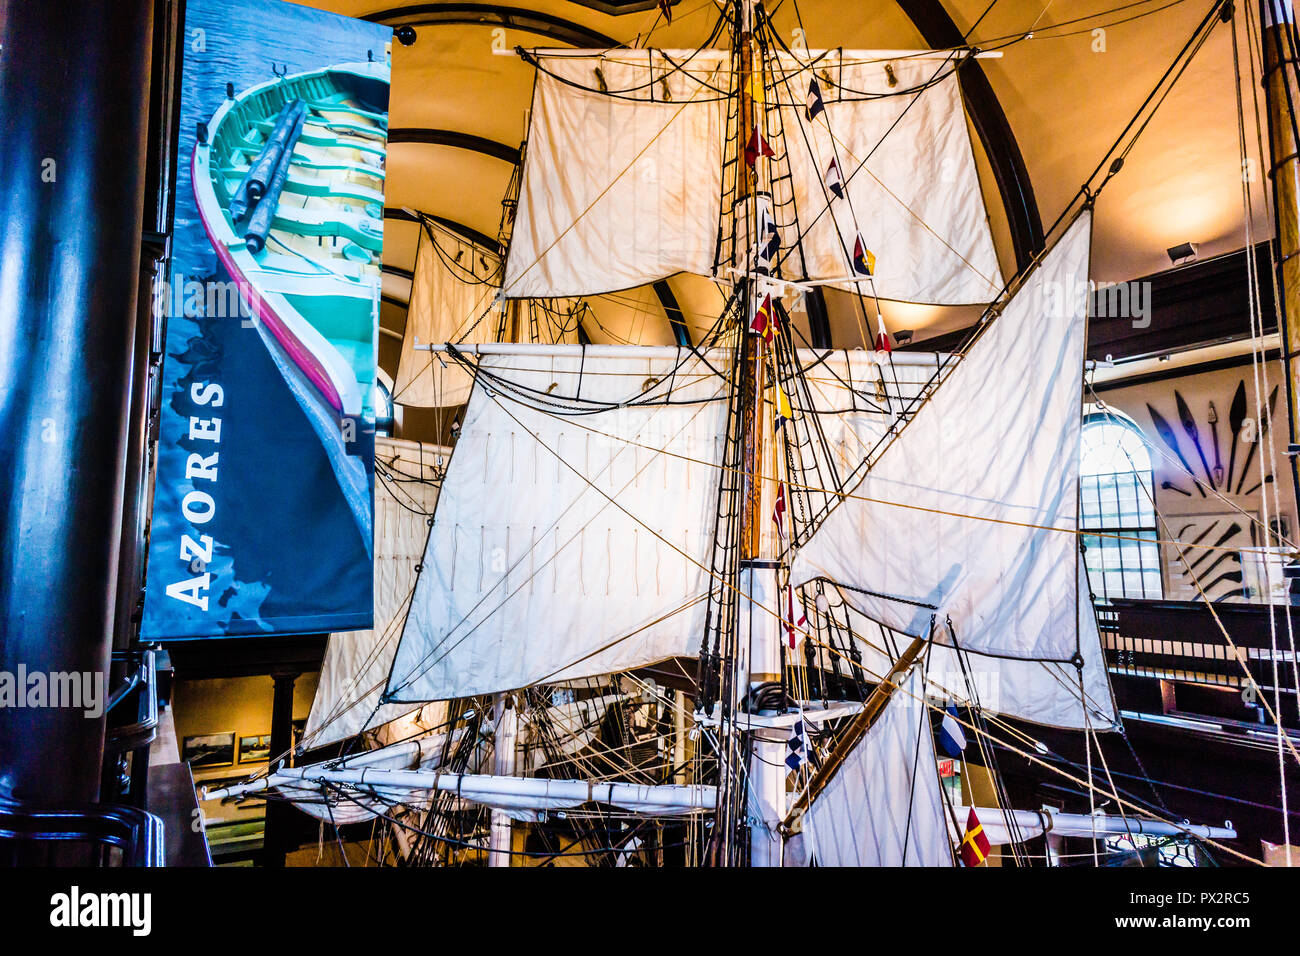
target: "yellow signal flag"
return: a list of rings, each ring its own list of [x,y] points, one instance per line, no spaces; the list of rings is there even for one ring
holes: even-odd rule
[[[779,429],[788,421],[792,420],[793,416],[792,408],[788,397],[779,384],[774,384],[773,404],[775,409],[775,427]]]

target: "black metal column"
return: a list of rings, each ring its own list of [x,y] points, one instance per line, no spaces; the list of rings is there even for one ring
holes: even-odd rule
[[[143,0],[0,0],[0,168],[5,172],[0,204],[0,671],[104,673],[108,670],[123,498],[124,453],[138,285],[153,2]],[[42,803],[84,802],[97,798],[105,722],[77,708],[0,707],[0,796]]]
[[[294,670],[276,670],[271,675],[274,682],[270,744],[272,762],[292,748],[292,725],[295,681],[301,672]],[[283,801],[271,800],[267,804],[264,828],[263,855],[263,866],[280,869],[285,863],[285,854],[293,847],[286,831],[292,822],[290,816],[298,811]],[[293,762],[286,758],[281,764],[288,767]]]

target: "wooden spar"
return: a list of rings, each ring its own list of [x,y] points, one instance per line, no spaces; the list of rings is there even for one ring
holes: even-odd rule
[[[739,6],[743,8],[740,12],[743,22],[740,35],[739,66],[737,77],[738,102],[737,149],[737,199],[748,198],[754,191],[755,168],[744,162],[744,153],[754,122],[754,112],[750,85],[753,69],[753,45],[752,24],[749,20],[752,8],[747,0],[742,0]]]
[[[1300,182],[1300,159],[1297,155],[1296,118],[1300,103],[1300,93],[1296,81],[1296,50],[1290,49],[1291,5],[1289,1],[1260,0],[1265,90],[1272,166],[1269,173],[1273,186],[1273,201],[1278,250],[1277,278],[1280,290],[1280,327],[1287,393],[1289,444],[1293,447],[1299,443],[1295,403],[1300,393],[1300,369],[1297,365],[1300,346]],[[1295,456],[1289,456],[1293,489],[1300,501],[1300,477]]]
[[[788,831],[813,801],[831,781],[853,749],[876,722],[910,670],[915,664],[926,643],[925,638],[917,638],[907,647],[888,673],[875,689],[820,768],[813,776],[807,788],[794,804],[784,820],[783,829]]]
[[[763,557],[761,544],[763,528],[761,466],[763,459],[763,437],[759,418],[764,376],[763,349],[757,336],[751,335],[747,327],[753,310],[756,290],[752,279],[746,279],[748,286],[744,298],[741,333],[743,341],[741,368],[751,368],[753,373],[752,391],[742,398],[746,403],[743,416],[744,484],[744,515],[742,523],[741,560],[754,560]],[[739,36],[739,67],[736,80],[738,99],[736,143],[736,209],[753,221],[755,213],[751,202],[741,202],[753,198],[757,163],[752,167],[745,161],[745,149],[755,123],[751,85],[753,66],[752,7],[748,0],[738,3],[738,14],[742,24]],[[755,225],[752,221],[743,229],[738,222],[733,227],[737,242],[755,236]]]
[[[521,300],[508,300],[504,311],[506,328],[506,340],[512,342],[521,342],[520,313]]]

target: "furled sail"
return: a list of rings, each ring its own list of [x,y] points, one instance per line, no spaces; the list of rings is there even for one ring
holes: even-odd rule
[[[1080,216],[914,415],[797,552],[790,576],[796,586],[821,577],[843,586],[848,600],[870,619],[915,637],[927,633],[932,614],[952,621],[958,646],[978,653],[1030,660],[1067,661],[1099,643],[1094,616],[1080,614],[1077,486],[1091,216]]]
[[[781,222],[783,244],[793,249],[785,273],[822,281],[854,276],[851,260],[859,236],[875,257],[871,284],[837,283],[840,287],[884,298],[940,304],[979,304],[995,300],[1003,284],[980,187],[956,69],[957,56],[918,56],[878,51],[832,51],[819,58],[814,69],[784,56],[772,59],[774,96],[788,156],[790,179],[772,183],[777,208],[792,195],[799,218],[799,234]],[[809,121],[807,107],[809,90],[815,79],[825,109]],[[827,184],[838,178],[842,198]]]
[[[438,459],[446,454],[446,449],[378,436],[375,441],[376,468],[375,495],[374,630],[330,634],[317,691],[303,736],[306,747],[317,747],[348,738],[365,729],[374,728],[412,711],[412,705],[380,704],[380,698],[388,676],[416,578],[415,567],[421,559],[428,534],[427,516],[433,513],[439,486],[434,482]]]
[[[317,765],[303,767],[285,768],[244,787],[241,794],[257,793],[262,790],[275,790],[281,798],[290,800],[300,809],[318,819],[338,825],[353,823],[392,812],[400,805],[415,807],[427,806],[430,796],[428,789],[375,786],[370,792],[345,793],[339,788],[331,789],[311,781],[311,775],[323,768]],[[451,734],[433,734],[374,750],[363,752],[329,764],[330,769],[349,770],[439,770],[451,748],[463,738],[465,730],[458,730]],[[481,768],[492,749],[483,742],[477,747],[470,764],[471,769]]]
[[[385,799],[391,794],[407,796],[438,791],[453,794],[461,801],[489,806],[516,820],[536,822],[545,812],[577,807],[587,803],[598,803],[657,817],[687,816],[716,809],[717,789],[711,785],[644,784],[615,781],[537,777],[531,778],[448,772],[424,769],[403,770],[380,767],[343,768],[309,767],[298,778],[306,784],[326,785],[338,788],[363,788]],[[206,792],[205,799],[219,799],[251,792],[259,788],[237,785]]]
[[[719,51],[611,51],[587,54],[541,54],[518,209],[506,271],[505,292],[510,297],[576,296],[622,290],[664,278],[681,271],[707,275],[713,271],[721,192],[723,91],[726,87],[729,54]]]
[[[479,357],[479,376],[443,486],[406,626],[387,687],[391,701],[421,701],[463,697],[624,670],[697,651],[706,609],[718,484],[729,392],[726,380],[706,361],[684,350],[556,347],[531,349],[501,345]],[[554,410],[566,405],[582,413],[563,416]]]
[[[1234,839],[1237,833],[1230,826],[1218,827],[1169,822],[1127,814],[1078,814],[1064,813],[1045,806],[1038,811],[1012,810],[992,807],[975,809],[985,835],[993,846],[1025,841],[1047,833],[1060,837],[1099,839],[1109,836],[1133,837],[1141,833],[1157,837],[1185,836],[1201,840],[1217,840]],[[971,808],[966,806],[955,806],[954,813],[955,821],[965,821]],[[963,838],[954,825],[951,830],[955,841]]]
[[[722,208],[724,159],[736,146],[725,142],[724,98],[731,85],[730,54],[724,51],[634,51],[538,53],[538,76],[517,217],[506,269],[505,292],[512,297],[586,295],[626,289],[682,272],[709,275],[732,262],[718,263],[719,233],[732,234]],[[823,90],[825,109],[814,121],[806,118],[806,98],[814,70],[787,55],[768,57],[767,89],[752,92],[768,101],[766,140],[774,150],[776,226],[787,254],[779,272],[788,278],[853,280],[852,258],[858,233],[876,258],[874,285],[847,280],[836,285],[879,297],[938,304],[985,303],[996,297],[1002,285],[953,62],[947,57],[886,52],[807,54],[835,83]],[[836,161],[844,196],[836,199],[826,182],[831,161]],[[899,82],[891,87],[886,65]]]
[[[392,812],[400,805],[415,808],[426,807],[437,784],[421,779],[416,786],[391,786],[363,779],[345,787],[322,784],[321,772],[365,770],[367,779],[378,771],[442,771],[453,754],[460,752],[465,771],[478,774],[491,767],[495,739],[486,732],[472,739],[467,759],[462,747],[469,729],[423,733],[408,719],[397,719],[386,725],[378,735],[396,738],[393,743],[311,765],[282,768],[243,784],[213,789],[209,798],[244,797],[272,791],[318,819],[340,825]],[[610,705],[627,699],[627,694],[617,693],[561,703],[544,709],[545,720],[539,724],[528,711],[528,731],[524,749],[529,767],[535,771],[551,761],[568,770],[568,758],[591,744]],[[654,787],[635,791],[640,809],[655,809]],[[519,808],[527,809],[526,793],[515,793],[508,799]],[[542,807],[574,806],[584,801],[578,799],[565,803],[537,804]],[[458,796],[464,800],[493,801],[462,792]],[[547,795],[544,783],[535,793]],[[483,793],[492,793],[492,785],[485,786]],[[522,814],[519,819],[535,819]]]
[[[802,830],[787,849],[788,863],[827,866],[894,866],[935,867],[954,865],[927,707],[924,702],[924,684],[915,668],[878,719],[802,816]]]
[[[499,340],[503,315],[498,296],[500,285],[500,261],[496,255],[431,224],[421,226],[405,328],[394,390],[394,399],[404,405],[425,407],[459,405],[467,401],[473,378],[456,363],[425,350],[416,350],[416,343],[490,342]]]

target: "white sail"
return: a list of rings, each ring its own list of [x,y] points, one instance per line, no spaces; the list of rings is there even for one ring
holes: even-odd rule
[[[947,355],[940,353],[917,351],[885,353],[859,350],[796,351],[806,390],[787,381],[783,387],[793,389],[788,399],[799,426],[798,434],[811,436],[799,447],[799,463],[806,481],[801,482],[793,475],[791,494],[806,498],[805,514],[814,517],[836,499],[827,492],[846,481],[892,429],[903,424],[903,414],[928,387],[932,387]]]
[[[501,345],[504,354],[480,355],[480,369],[499,378],[479,377],[445,481],[410,612],[388,685],[392,700],[417,701],[462,697],[630,669],[670,657],[697,653],[703,630],[723,437],[727,408],[728,383],[692,353],[656,349],[647,357],[615,347],[529,349]],[[625,402],[640,395],[657,402],[568,416],[551,414],[511,397],[530,387],[542,409],[568,395],[596,402]],[[715,351],[713,365],[725,374],[729,362]]]
[[[931,616],[952,620],[958,645],[972,652],[1030,660],[1070,661],[1081,648],[1099,644],[1093,615],[1080,615],[1077,486],[1091,216],[1080,217],[907,424],[795,555],[790,578],[797,585],[822,577],[845,587],[846,598],[866,616],[895,630],[917,636],[928,633]]]
[[[839,287],[888,299],[941,304],[981,304],[997,298],[1003,283],[980,186],[954,60],[925,57],[890,58],[887,51],[831,51],[817,61],[815,72],[826,110],[809,122],[805,105],[815,71],[784,56],[771,61],[791,180],[773,182],[777,206],[792,194],[802,233],[783,227],[782,240],[794,250],[784,273],[822,280],[854,276],[850,263],[858,234],[875,257],[872,284],[838,283]],[[826,186],[828,168],[837,165],[845,196],[838,199]]]
[[[512,297],[586,295],[626,289],[682,272],[709,275],[719,268],[719,227],[729,237],[731,209],[722,218],[723,161],[736,145],[726,143],[724,93],[731,87],[730,54],[724,51],[621,51],[541,53],[516,224],[506,270],[505,293]],[[812,71],[784,54],[768,58],[769,129],[778,226],[785,251],[782,275],[820,280],[850,279],[857,232],[876,257],[876,283],[836,283],[851,291],[909,301],[944,304],[981,303],[994,299],[1002,285],[953,64],[946,58],[885,51],[808,54],[839,85],[823,88],[826,112],[810,124],[803,113]],[[831,160],[839,162],[847,197],[832,201],[824,183]],[[900,82],[890,88],[885,68],[887,62]]]
[[[684,271],[706,275],[713,271],[720,209],[723,102],[715,88],[726,89],[728,54],[718,51],[611,51],[586,55],[540,56],[517,216],[506,270],[505,293],[512,297],[578,296],[627,289]],[[597,69],[612,95],[598,92]],[[671,61],[689,63],[684,70],[674,70]]]
[[[455,360],[415,348],[416,342],[497,342],[502,322],[502,309],[498,298],[500,286],[500,261],[496,255],[432,225],[421,226],[408,309],[394,391],[395,400],[404,405],[426,407],[459,405],[467,401],[473,378]]]
[[[407,714],[415,708],[407,704],[379,704],[395,653],[402,625],[416,579],[415,566],[421,559],[428,534],[427,516],[433,513],[439,486],[431,482],[439,458],[446,455],[447,449],[379,436],[374,443],[378,465],[375,486],[374,629],[330,634],[315,698],[304,733],[305,747],[318,747],[344,739]]]
[[[937,867],[954,865],[930,726],[920,674],[914,668],[872,728],[854,748],[821,793],[812,802],[802,817],[802,831],[787,850],[789,862],[802,865],[839,866],[894,866]]]
[[[989,712],[1019,718],[1049,727],[1100,732],[1119,729],[1119,716],[1114,701],[1085,573],[1080,561],[1078,610],[1079,666],[1072,662],[1026,660],[971,653],[964,654],[964,663],[953,648],[936,645],[931,652],[929,671],[932,695],[946,690],[954,700],[976,705]]]
[[[960,660],[954,648],[936,644],[929,652],[925,675],[930,696],[950,699],[960,705],[977,706],[984,712],[1022,719],[1045,726],[1074,730],[1108,731],[1117,728],[1119,720],[1107,674],[1104,653],[1098,639],[1086,637],[1097,632],[1087,622],[1095,617],[1085,578],[1080,583],[1080,669],[1071,662],[1025,660],[965,652]],[[887,647],[878,629],[833,589],[828,589],[829,613],[847,626],[857,642],[863,671],[871,681],[888,672],[905,639]],[[821,622],[814,600],[805,596],[805,613],[814,626]],[[823,668],[831,669],[830,653],[818,648]]]

